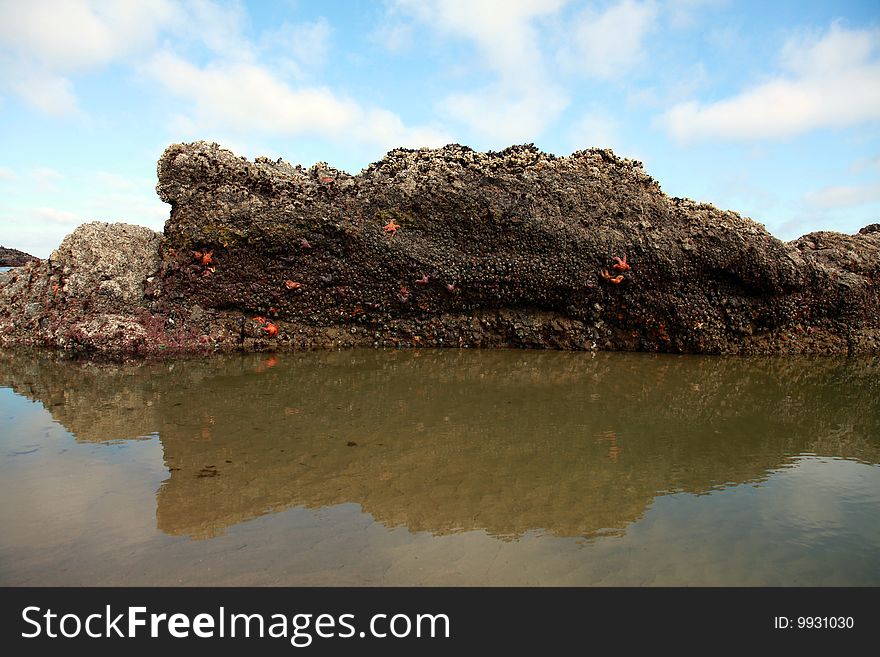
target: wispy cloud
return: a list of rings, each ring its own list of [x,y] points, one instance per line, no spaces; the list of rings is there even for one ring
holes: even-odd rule
[[[123,3],[82,0],[31,0],[27,2],[0,2],[0,88],[9,89],[33,107],[47,115],[60,116],[80,113],[69,74],[98,68],[117,58],[141,51],[153,43],[162,27],[171,24],[179,13],[175,5],[167,0],[129,0]]]
[[[607,114],[600,111],[594,111],[583,115],[575,122],[569,137],[573,149],[575,150],[593,147],[620,149],[619,122]]]
[[[570,69],[589,76],[604,79],[620,76],[628,72],[645,59],[645,38],[657,25],[659,11],[656,3],[651,0],[640,2],[633,0],[623,0],[600,11],[592,7],[585,8],[567,28],[573,35],[572,42],[563,46],[560,52],[560,61]]]
[[[802,37],[788,41],[782,49],[781,58],[784,72],[733,97],[706,104],[694,101],[678,104],[663,115],[660,122],[675,139],[683,143],[707,139],[745,140],[786,138],[824,127],[841,127],[871,121],[880,121],[880,61],[876,56],[880,43],[880,29],[847,30],[835,22],[821,38]]]
[[[539,36],[534,24],[536,19],[554,14],[565,4],[565,0],[484,0],[478,3],[467,0],[396,0],[390,4],[400,14],[406,14],[447,37],[472,41],[483,57],[483,65],[499,74],[509,84],[532,84],[544,75],[542,51]]]
[[[167,91],[192,103],[200,123],[209,127],[232,128],[264,134],[268,133],[295,135],[310,132],[331,135],[354,120],[358,110],[355,103],[338,98],[325,87],[303,87],[294,89],[260,66],[244,63],[199,67],[170,52],[163,52],[154,56],[146,65],[147,72]]]
[[[691,28],[698,24],[701,17],[707,9],[716,8],[727,4],[730,0],[665,0],[663,6],[663,10],[666,15],[670,25],[675,28]]]
[[[450,94],[441,101],[440,107],[448,116],[467,125],[480,141],[498,145],[506,145],[513,143],[531,142],[567,107],[568,101],[564,94],[557,89],[549,87],[547,92],[534,96],[518,93],[500,84],[477,91]]]
[[[397,18],[389,17],[377,26],[371,34],[371,40],[376,43],[393,52],[403,51],[411,47],[414,42],[413,31],[412,25],[405,21],[399,20]]]
[[[199,67],[170,52],[160,52],[146,64],[145,70],[170,93],[190,103],[195,116],[195,122],[204,129],[209,128],[254,134],[291,136],[319,134],[327,138],[343,140],[353,138],[382,145],[435,146],[446,142],[442,132],[427,128],[410,128],[395,114],[385,109],[364,107],[352,100],[338,95],[326,87],[306,86],[294,87],[276,76],[266,68],[257,64],[243,63]]]
[[[51,207],[36,207],[29,210],[28,217],[31,221],[42,222],[71,226],[75,226],[84,223],[85,219],[79,215],[75,213]]]
[[[178,12],[174,4],[165,0],[127,0],[123,3],[82,0],[30,0],[26,2],[3,2],[0,6],[0,46],[31,58],[50,69],[60,71],[85,70],[102,65],[122,55],[137,51],[153,42],[159,28],[171,22]]]
[[[48,167],[35,167],[29,171],[29,177],[35,184],[36,189],[41,192],[56,192],[59,188],[59,183],[64,177],[60,172]]]
[[[852,185],[828,186],[815,191],[808,192],[805,196],[805,201],[810,205],[821,208],[833,208],[850,207],[873,203],[880,203],[880,182],[874,182],[866,184]]]
[[[321,18],[315,21],[298,23],[285,23],[261,36],[259,43],[262,50],[267,52],[273,61],[277,61],[280,66],[284,66],[301,77],[307,77],[308,73],[324,69],[330,51],[332,30],[330,25],[326,19]]]
[[[73,84],[68,78],[39,72],[30,72],[21,76],[11,84],[13,90],[32,107],[47,115],[56,117],[81,114],[73,89]]]
[[[537,22],[558,12],[566,0],[488,0],[476,3],[465,0],[429,1],[397,0],[390,3],[393,25],[399,26],[400,16],[406,16],[446,39],[465,41],[473,45],[480,57],[471,65],[494,75],[494,81],[476,88],[452,92],[438,102],[438,106],[445,116],[468,127],[482,141],[491,143],[533,140],[553,122],[569,104],[568,94],[549,74]]]

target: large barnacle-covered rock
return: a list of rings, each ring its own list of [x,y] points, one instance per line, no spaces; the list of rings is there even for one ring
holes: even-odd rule
[[[162,240],[145,237],[131,242],[145,251],[124,279],[117,268],[71,253],[66,260],[110,275],[93,286],[91,310],[128,318],[143,327],[132,347],[103,348],[99,337],[83,342],[67,319],[75,272],[50,261],[27,274],[35,282],[23,289],[19,273],[0,285],[0,338],[6,345],[28,341],[94,351],[151,353],[180,351],[361,346],[519,347],[713,353],[851,353],[880,351],[880,232],[867,227],[857,235],[818,232],[784,244],[753,220],[704,204],[668,197],[638,163],[595,148],[559,158],[527,145],[482,154],[460,145],[418,150],[396,149],[354,176],[321,163],[308,168],[262,158],[250,162],[217,145],[199,142],[169,146],[159,161],[157,192],[172,207]]]

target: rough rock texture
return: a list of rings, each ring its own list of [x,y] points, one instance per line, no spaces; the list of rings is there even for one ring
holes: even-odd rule
[[[32,260],[37,260],[36,257],[16,249],[11,249],[0,245],[0,267],[16,267],[21,266]]]
[[[596,149],[558,158],[526,145],[483,154],[455,144],[436,150],[395,150],[354,177],[320,163],[308,169],[262,158],[251,162],[213,144],[199,142],[169,146],[159,162],[157,192],[171,207],[155,276],[151,276],[154,241],[146,236],[135,247],[130,278],[114,265],[100,266],[104,276],[95,286],[71,285],[74,258],[92,268],[89,251],[34,266],[0,288],[0,340],[6,343],[32,342],[107,353],[355,346],[521,347],[715,353],[851,353],[880,351],[880,226],[872,224],[853,236],[818,231],[784,244],[754,221],[712,206],[666,196],[639,164]],[[143,298],[137,299],[138,279],[145,281]],[[629,269],[613,268],[625,254]]]
[[[36,260],[0,275],[0,328],[5,334],[0,336],[3,343],[46,345],[80,351],[91,351],[117,355],[149,352],[152,348],[147,343],[150,321],[144,297],[144,286],[159,269],[159,249],[161,235],[147,228],[119,223],[115,224],[93,222],[81,226],[65,238],[47,261]]]
[[[64,239],[58,249],[53,252],[50,259],[64,282],[60,290],[71,300],[92,299],[92,312],[130,312],[143,305],[145,280],[159,270],[159,247],[161,235],[145,227],[122,224],[109,224],[94,222],[82,225]]]

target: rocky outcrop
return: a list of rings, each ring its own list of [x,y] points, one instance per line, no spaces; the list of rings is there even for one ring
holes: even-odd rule
[[[18,267],[23,265],[30,261],[37,260],[36,257],[22,251],[1,246],[0,247],[0,267]]]
[[[161,235],[147,228],[120,223],[112,224],[95,222],[82,225],[65,238],[47,261],[33,261],[22,267],[0,275],[0,302],[3,314],[0,323],[3,344],[46,345],[70,350],[120,355],[150,352],[153,348],[148,330],[152,319],[146,307],[144,289],[159,268],[159,250]]]
[[[875,224],[852,236],[819,231],[785,244],[749,218],[688,200],[667,197],[638,163],[595,148],[558,158],[526,145],[483,154],[455,144],[436,150],[395,150],[354,177],[321,163],[308,169],[262,158],[251,162],[211,143],[172,144],[159,160],[157,193],[172,207],[163,238],[145,233],[132,239],[129,226],[97,225],[78,229],[49,261],[7,274],[0,290],[0,340],[5,344],[31,343],[113,354],[363,346],[520,347],[710,353],[859,353],[880,351],[880,232]],[[112,249],[94,246],[114,240]]]

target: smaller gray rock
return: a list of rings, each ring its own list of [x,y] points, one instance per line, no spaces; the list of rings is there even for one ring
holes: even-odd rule
[[[145,227],[121,223],[92,222],[80,226],[66,237],[50,257],[50,263],[53,269],[64,277],[63,290],[69,297],[91,301],[92,307],[97,312],[122,313],[144,306],[144,281],[158,270],[160,261],[159,250],[162,235]]]

